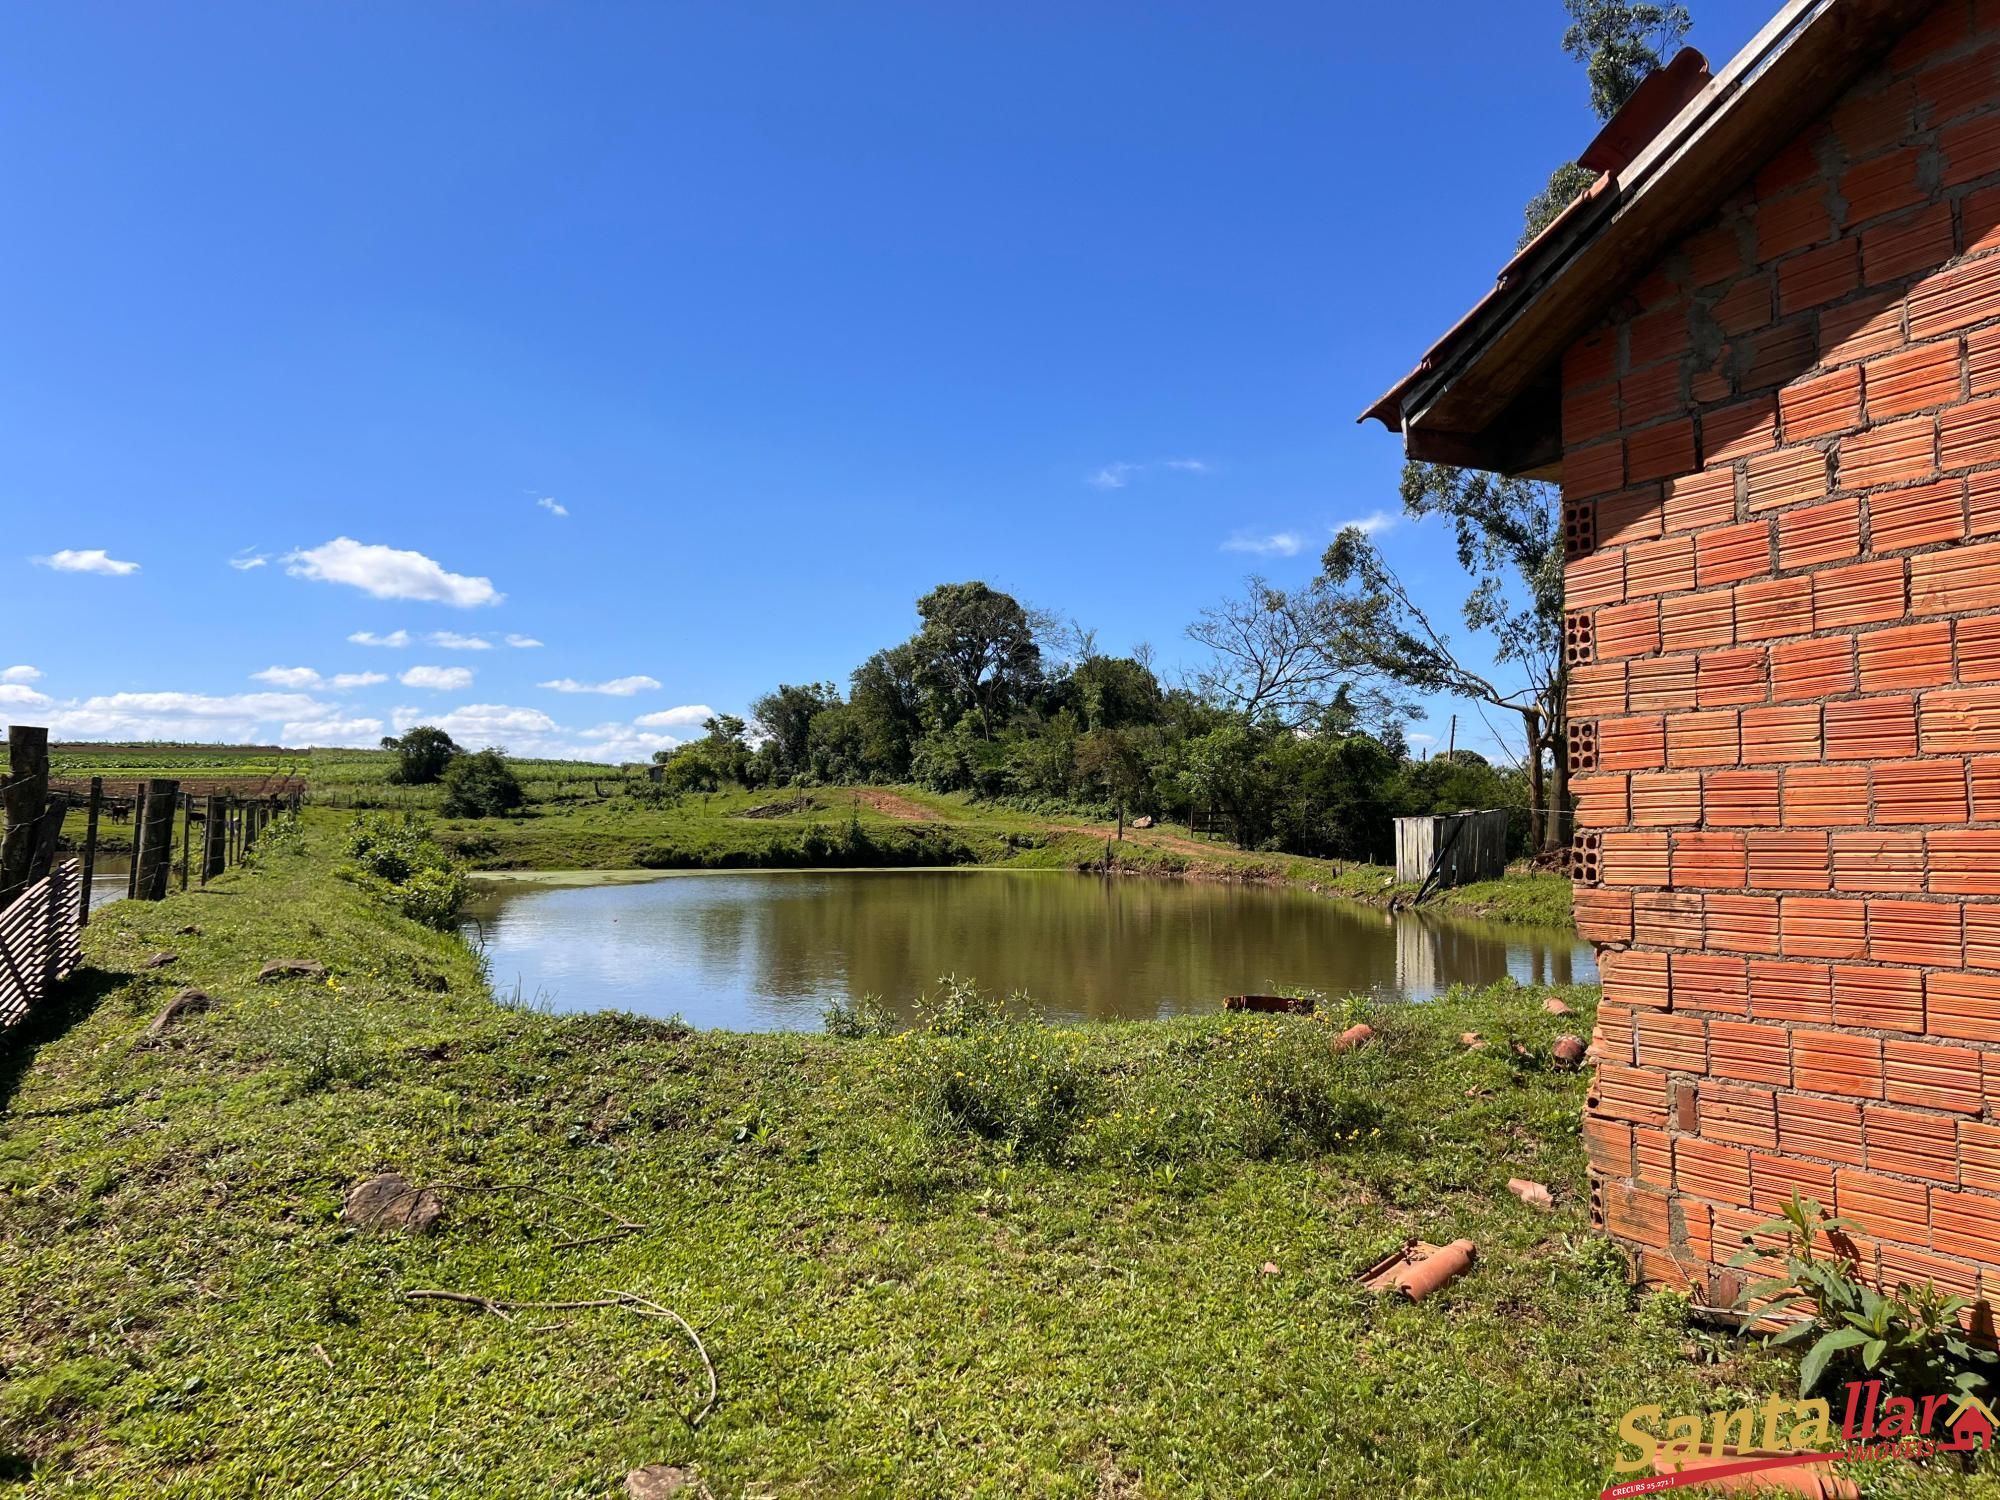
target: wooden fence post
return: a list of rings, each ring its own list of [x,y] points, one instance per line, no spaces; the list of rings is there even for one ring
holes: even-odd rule
[[[9,904],[35,878],[32,869],[48,801],[48,730],[44,727],[13,725],[9,728],[9,775],[4,791],[5,833],[0,843],[0,909]]]
[[[142,782],[135,791],[131,844],[128,860],[128,882],[127,899],[136,899],[138,895],[138,846],[144,817],[145,789]]]
[[[80,918],[81,924],[87,924],[89,918],[90,902],[94,879],[98,830],[102,799],[103,780],[101,776],[92,776],[90,783],[82,872],[83,891]]]
[[[194,798],[192,794],[187,794],[178,799],[181,805],[182,823],[181,853],[179,887],[183,893],[188,889],[190,875],[192,826],[194,815]]]
[[[201,884],[205,886],[211,878],[220,875],[225,867],[224,829],[221,821],[218,795],[212,794],[206,798],[204,817],[204,839],[201,872]]]
[[[165,899],[172,856],[174,818],[179,796],[179,782],[167,779],[151,779],[146,784],[144,815],[138,830],[139,839],[136,862],[138,893],[141,900],[156,901]]]

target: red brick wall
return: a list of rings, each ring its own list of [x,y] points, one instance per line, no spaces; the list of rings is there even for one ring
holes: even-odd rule
[[[2000,214],[2000,0],[1945,0],[1828,113],[1634,287],[1619,314],[1569,352],[1564,365],[1564,482],[1579,926],[1602,950],[1605,989],[1586,1132],[1599,1215],[1652,1279],[1685,1285],[1729,1258],[1795,1187],[1864,1224],[1858,1250],[1881,1276],[2000,1294]]]

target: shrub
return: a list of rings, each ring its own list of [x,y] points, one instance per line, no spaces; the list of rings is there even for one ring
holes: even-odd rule
[[[454,867],[442,869],[423,869],[415,872],[394,890],[394,901],[403,914],[425,926],[441,931],[449,930],[455,925],[469,891],[470,882],[464,870]]]
[[[1758,1227],[1752,1234],[1784,1236],[1778,1274],[1747,1289],[1738,1304],[1754,1314],[1780,1313],[1802,1299],[1811,1305],[1813,1314],[1771,1336],[1771,1344],[1808,1344],[1799,1368],[1801,1397],[1808,1396],[1829,1370],[1881,1381],[1886,1394],[1912,1397],[1946,1392],[1982,1398],[1991,1393],[1990,1374],[2000,1356],[1969,1343],[1961,1327],[1960,1314],[1972,1305],[1968,1298],[1948,1296],[1928,1282],[1918,1289],[1902,1283],[1886,1293],[1861,1280],[1851,1259],[1839,1253],[1847,1234],[1862,1227],[1852,1221],[1826,1215],[1818,1203],[1794,1193],[1778,1218]],[[1749,1248],[1731,1261],[1738,1266],[1757,1264],[1766,1257]]]
[[[255,840],[244,853],[245,862],[253,866],[274,855],[303,853],[306,847],[303,828],[298,816],[287,814],[275,818],[259,831]]]
[[[838,998],[828,1003],[822,1010],[823,1028],[827,1034],[838,1038],[855,1039],[886,1036],[894,1030],[894,1017],[878,996],[870,994],[853,1000]]]
[[[383,898],[412,919],[438,930],[449,930],[456,921],[470,888],[463,866],[435,841],[427,825],[415,818],[358,817],[350,832],[348,849],[364,874],[381,883]]]
[[[526,796],[500,749],[489,749],[454,758],[443,773],[444,799],[442,809],[446,816],[476,818],[502,815],[523,805]]]
[[[1383,1112],[1370,1082],[1379,1045],[1341,1053],[1335,1047],[1344,1018],[1335,1012],[1318,1015],[1255,1017],[1233,1031],[1230,1064],[1238,1096],[1240,1144],[1248,1155],[1265,1158],[1296,1142],[1323,1152],[1366,1138],[1379,1130]]]
[[[1008,1016],[1007,1002],[981,991],[974,980],[962,980],[951,974],[939,980],[940,990],[935,994],[927,992],[918,997],[913,1006],[918,1027],[925,1032],[938,1036],[964,1036],[979,1030],[1004,1024]],[[1032,1008],[1024,997],[1016,997],[1023,1012]]]
[[[966,1133],[1015,1152],[1053,1158],[1062,1155],[1073,1127],[1090,1106],[1093,1081],[1079,1059],[1080,1043],[1072,1036],[1025,1015],[1009,1016],[1009,1004],[983,994],[972,981],[943,980],[941,994],[920,998],[917,1007],[922,1026],[902,1041],[898,1082],[920,1120],[935,1134]],[[1026,1010],[1021,996],[1012,1001],[1015,1011]]]
[[[432,838],[428,826],[417,819],[356,818],[350,830],[348,851],[366,873],[393,884],[400,884],[422,869],[434,868],[449,864],[448,857]]]

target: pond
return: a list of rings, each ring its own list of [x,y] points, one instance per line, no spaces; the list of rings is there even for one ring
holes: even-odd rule
[[[614,1009],[737,1030],[816,1029],[827,1002],[875,993],[900,1008],[942,976],[953,973],[998,993],[1025,992],[1054,1020],[1140,1019],[1216,1008],[1224,995],[1290,987],[1425,1000],[1458,982],[1572,983],[1596,980],[1594,955],[1574,934],[1378,909],[1287,888],[995,870],[678,873],[552,873],[483,880],[467,915],[466,937],[485,946],[496,993],[555,1011]]]

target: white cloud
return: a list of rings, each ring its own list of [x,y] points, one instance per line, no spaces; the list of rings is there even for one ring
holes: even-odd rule
[[[634,722],[639,728],[656,729],[698,727],[706,720],[715,716],[715,710],[706,705],[695,704],[678,706],[638,717]]]
[[[566,517],[570,514],[567,508],[552,497],[543,496],[536,501],[537,505],[558,517]]]
[[[292,746],[374,746],[383,731],[380,719],[344,716],[338,708],[297,692],[253,692],[225,696],[170,691],[117,693],[78,700],[53,701],[18,684],[0,685],[0,711],[11,705],[34,708],[34,722],[46,724],[57,737],[74,740],[181,740],[217,743],[282,743]],[[37,703],[15,696],[30,692]]]
[[[450,573],[434,560],[418,552],[364,543],[342,536],[320,546],[287,555],[288,572],[295,576],[352,586],[378,598],[426,600],[464,608],[498,604],[506,597],[495,589],[489,578]]]
[[[1367,514],[1337,523],[1332,529],[1337,533],[1352,528],[1370,536],[1384,532],[1396,526],[1401,518],[1393,512],[1378,509]]]
[[[461,634],[449,631],[433,631],[427,637],[429,644],[445,649],[460,650],[485,650],[492,649],[492,643],[483,637]]]
[[[406,630],[399,629],[386,635],[381,635],[368,631],[361,631],[350,634],[346,639],[351,643],[364,646],[394,648],[400,649],[409,646],[410,636]]]
[[[1248,553],[1263,556],[1295,556],[1304,548],[1304,538],[1296,532],[1283,532],[1261,535],[1238,532],[1222,544],[1222,551]]]
[[[398,680],[402,685],[441,691],[456,691],[469,686],[473,679],[473,672],[469,668],[420,665],[413,667],[402,673]]]
[[[273,666],[251,674],[252,680],[259,681],[274,687],[295,690],[314,689],[323,686],[324,680],[318,671],[305,667],[285,667]]]
[[[1211,467],[1204,461],[1191,458],[1171,458],[1152,462],[1119,461],[1104,465],[1088,478],[1088,482],[1095,487],[1108,490],[1122,489],[1152,468],[1187,474],[1206,474]]]
[[[336,674],[328,681],[331,687],[342,690],[378,685],[389,680],[385,674],[376,672],[361,672]]]
[[[0,670],[0,683],[31,683],[40,679],[43,675],[37,668],[27,665],[16,665]]]
[[[685,742],[674,735],[645,731],[632,724],[608,723],[577,732],[575,745],[569,751],[575,758],[616,763],[650,760],[655,751],[674,748]]]
[[[540,737],[555,733],[559,726],[546,713],[530,708],[489,704],[469,704],[437,715],[417,707],[400,706],[391,710],[391,718],[399,733],[416,724],[432,725],[444,730],[460,743],[477,747],[504,742],[519,754],[540,750]]]
[[[49,556],[32,559],[36,564],[63,572],[90,573],[111,576],[126,576],[140,571],[140,563],[110,558],[104,549],[62,549]]]
[[[629,722],[607,722],[585,729],[567,728],[539,709],[501,704],[468,704],[443,712],[410,705],[392,708],[389,718],[397,734],[419,724],[438,726],[463,745],[474,748],[503,744],[512,755],[613,764],[649,759],[656,750],[674,748],[685,740],[648,721],[671,718],[676,725],[709,717],[712,711],[700,706],[689,706]]]
[[[267,554],[247,549],[227,559],[229,567],[241,571],[247,571],[266,566],[270,560]]]
[[[334,713],[326,716],[286,722],[279,728],[279,742],[289,747],[352,747],[373,748],[382,736],[384,725],[382,719],[371,717],[340,717]]]
[[[24,684],[12,682],[0,682],[0,705],[31,706],[40,706],[48,704],[52,701],[49,697]]]
[[[222,696],[177,692],[125,692],[60,703],[37,718],[46,721],[52,733],[66,739],[175,739],[220,743],[269,741],[278,726],[290,720],[307,720],[323,716],[325,707],[307,695],[292,693],[250,693]]]
[[[543,646],[543,642],[538,639],[526,635],[510,633],[505,637],[507,645],[514,648],[525,649],[539,648]]]
[[[441,727],[461,744],[473,747],[504,743],[510,754],[611,764],[649,759],[656,750],[673,748],[684,742],[680,737],[645,727],[643,723],[607,722],[585,729],[566,729],[540,710],[507,705],[471,704],[440,714],[409,706],[393,708],[390,719],[399,733],[418,723]]]
[[[633,675],[596,683],[584,683],[567,677],[537,684],[541,688],[567,694],[595,694],[619,697],[630,697],[642,691],[659,690],[663,684],[650,676]]]

